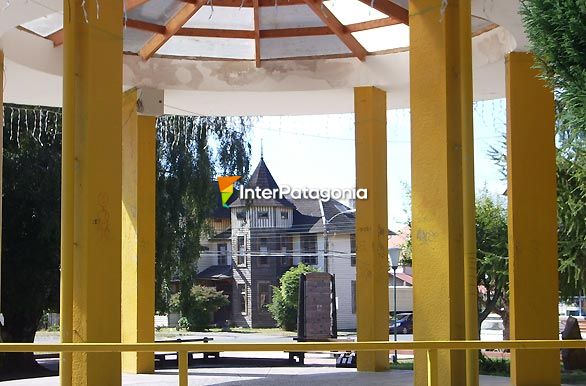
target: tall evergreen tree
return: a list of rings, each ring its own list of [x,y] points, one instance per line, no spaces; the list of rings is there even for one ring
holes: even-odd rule
[[[557,104],[557,141],[558,149],[557,158],[558,198],[560,291],[562,296],[567,297],[585,294],[586,288],[586,190],[586,0],[524,0],[521,10],[526,31],[532,50],[536,57],[536,65],[555,92]]]

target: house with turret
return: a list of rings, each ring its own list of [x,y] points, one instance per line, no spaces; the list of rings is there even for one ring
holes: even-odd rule
[[[230,304],[215,314],[214,323],[221,325],[229,324],[246,327],[272,327],[276,324],[266,306],[272,302],[272,286],[278,286],[280,277],[290,268],[301,263],[313,266],[319,270],[334,274],[336,283],[338,329],[356,329],[355,279],[356,275],[355,218],[351,208],[333,199],[326,201],[318,199],[284,197],[270,197],[240,198],[238,190],[227,203],[227,209],[219,203],[209,219],[214,234],[202,242],[206,249],[199,261],[197,278],[200,283],[214,286],[229,296]],[[279,186],[262,157],[249,180],[241,189],[279,190]]]

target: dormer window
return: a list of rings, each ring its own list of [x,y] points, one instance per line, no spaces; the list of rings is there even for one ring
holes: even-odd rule
[[[246,211],[238,211],[237,213],[236,211],[236,216],[238,220],[246,220]]]
[[[267,219],[269,218],[269,214],[268,211],[259,211],[257,216],[258,216],[259,219]]]
[[[283,220],[287,220],[289,218],[288,213],[287,211],[281,211],[281,219]]]

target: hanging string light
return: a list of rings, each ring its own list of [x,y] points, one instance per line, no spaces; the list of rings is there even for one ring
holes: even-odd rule
[[[9,141],[15,140],[18,146],[20,145],[22,131],[28,135],[42,146],[51,138],[54,140],[59,133],[58,130],[62,117],[61,111],[57,109],[45,108],[38,108],[23,107],[16,105],[4,105],[4,111],[5,119],[3,124],[8,125],[7,130],[9,134]]]

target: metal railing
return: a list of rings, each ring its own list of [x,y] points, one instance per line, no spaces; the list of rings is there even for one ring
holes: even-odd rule
[[[0,352],[81,352],[85,353],[96,352],[177,352],[178,360],[179,386],[188,386],[188,354],[192,352],[206,353],[207,352],[325,352],[415,350],[421,350],[427,352],[427,364],[428,386],[438,386],[438,350],[469,350],[492,349],[557,349],[586,348],[586,340],[510,340],[508,341],[414,341],[394,342],[388,341],[366,342],[308,342],[286,343],[66,343],[48,344],[26,343],[0,343]]]

